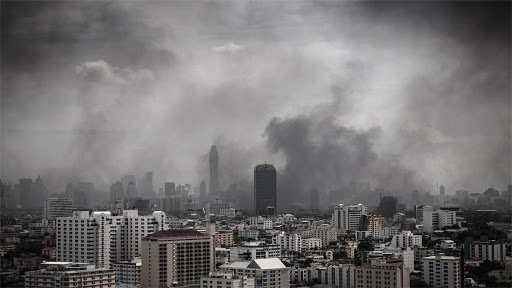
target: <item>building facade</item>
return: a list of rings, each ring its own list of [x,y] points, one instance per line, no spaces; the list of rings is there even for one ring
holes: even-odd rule
[[[100,288],[115,287],[115,275],[114,271],[106,268],[95,268],[95,266],[88,263],[56,262],[44,262],[40,264],[41,270],[31,271],[25,272],[25,287],[28,288],[60,287],[95,288]]]
[[[371,264],[360,266],[355,268],[356,288],[373,288],[377,287],[388,288],[410,288],[409,268],[400,263],[388,263],[383,259],[372,259]]]
[[[367,207],[362,204],[354,205],[350,206],[346,206],[343,204],[339,204],[334,210],[332,218],[333,226],[337,229],[342,229],[354,231],[358,229],[360,217],[363,215],[367,215]]]
[[[269,164],[262,164],[256,166],[254,170],[254,213],[257,215],[274,215],[277,211],[277,189],[276,170],[274,166]]]
[[[231,272],[235,275],[242,276],[255,277],[255,287],[278,288],[286,288],[290,287],[289,282],[289,269],[277,258],[270,258],[268,259],[258,259],[250,261],[240,262],[236,262],[220,266],[220,271],[224,271]]]
[[[423,268],[423,280],[427,283],[435,288],[443,288],[460,287],[460,268],[459,257],[447,256],[443,254],[436,254],[436,255],[423,258],[422,260]]]

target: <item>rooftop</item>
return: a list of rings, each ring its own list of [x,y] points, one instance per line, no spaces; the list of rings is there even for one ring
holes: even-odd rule
[[[204,236],[206,235],[202,233],[192,229],[170,229],[172,230],[159,231],[147,236],[147,237],[152,238],[157,238],[176,237],[197,236]]]

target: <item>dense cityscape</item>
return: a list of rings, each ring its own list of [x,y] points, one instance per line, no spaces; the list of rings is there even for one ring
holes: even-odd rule
[[[3,183],[1,193],[1,223],[2,287],[344,287],[460,287],[463,281],[465,287],[506,287],[511,284],[511,184],[506,191],[499,191],[491,187],[482,192],[450,191],[441,184],[436,194],[410,205],[404,203],[405,197],[389,196],[389,191],[377,188],[372,193],[380,198],[378,206],[369,206],[365,203],[341,203],[322,208],[319,204],[322,193],[315,187],[310,190],[309,202],[292,210],[279,207],[276,168],[270,164],[259,164],[254,169],[254,209],[239,209],[240,203],[229,196],[230,191],[220,187],[218,167],[222,157],[214,145],[209,152],[209,185],[203,180],[196,186],[167,182],[155,192],[152,172],[148,172],[139,179],[132,175],[123,177],[110,186],[110,199],[101,199],[91,182],[70,183],[62,193],[49,193],[40,177],[34,180],[26,178],[13,185]],[[330,203],[337,203],[336,193],[329,193]]]
[[[209,288],[413,288],[512,287],[512,1],[356,1],[308,0],[134,1],[0,1],[0,7],[0,287],[52,288],[159,288],[182,287]]]

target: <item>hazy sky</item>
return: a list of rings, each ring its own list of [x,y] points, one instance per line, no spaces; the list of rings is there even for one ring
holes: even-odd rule
[[[399,189],[407,176],[410,187],[419,186],[431,191],[437,183],[446,185],[448,194],[462,187],[477,193],[492,185],[501,190],[511,182],[511,44],[510,2],[433,2],[237,1],[119,1],[15,2],[1,1],[1,180],[41,175],[52,192],[62,192],[65,183],[74,179],[89,180],[104,188],[125,174],[141,175],[153,169],[157,189],[165,180],[199,186],[200,179],[208,177],[206,159],[211,144],[218,145],[222,188],[241,180],[252,181],[253,166],[262,162],[274,163],[280,175],[281,189],[302,195],[312,186],[334,189],[355,181],[370,181],[373,187]]]

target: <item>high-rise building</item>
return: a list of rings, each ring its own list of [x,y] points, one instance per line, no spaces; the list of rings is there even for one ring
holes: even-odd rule
[[[441,229],[444,227],[448,227],[453,225],[457,223],[456,211],[448,210],[435,210],[430,206],[423,206],[423,232],[431,233],[435,230]]]
[[[115,203],[116,201],[124,199],[124,189],[123,185],[120,181],[116,181],[118,182],[112,184],[110,188],[110,199],[111,203]]]
[[[384,238],[384,218],[380,216],[374,216],[362,215],[359,222],[358,231],[366,231],[368,232],[366,236],[370,236],[374,238],[380,239]]]
[[[277,191],[276,170],[274,166],[269,164],[260,164],[255,167],[254,172],[254,211],[256,215],[271,215],[277,213]]]
[[[141,196],[149,197],[151,198],[155,196],[155,193],[153,189],[153,173],[152,171],[148,171],[139,182],[139,192]]]
[[[37,177],[36,182],[29,178],[25,178],[19,179],[19,183],[14,185],[14,189],[19,198],[18,203],[22,205],[23,208],[33,209],[34,208],[41,208],[43,201],[48,197],[48,193],[41,177]]]
[[[215,270],[215,244],[214,239],[215,229],[208,229],[206,234],[191,229],[159,231],[144,238],[142,242],[142,260],[141,283],[141,287],[169,287],[175,284],[179,286],[186,286],[199,285],[201,276],[207,276],[209,272]]]
[[[210,162],[210,175],[209,192],[211,195],[215,195],[218,192],[219,188],[219,164],[218,153],[217,149],[215,145],[214,144],[211,148],[209,156]]]
[[[43,219],[50,221],[54,220],[58,217],[69,217],[73,215],[72,199],[68,198],[49,198],[44,201],[43,214]]]
[[[111,262],[126,261],[140,256],[141,251],[139,249],[142,237],[160,230],[168,229],[168,225],[165,221],[165,213],[160,211],[155,212],[151,215],[147,216],[139,216],[137,210],[124,210],[122,216],[112,216],[110,212],[102,211],[103,212],[74,211],[72,217],[58,217],[56,220],[56,234],[57,260],[62,261],[92,263],[99,267],[109,267]]]
[[[130,181],[127,186],[126,191],[126,195],[125,195],[127,199],[135,198],[137,195],[137,193],[136,182],[132,181]]]
[[[175,182],[166,182],[165,185],[165,196],[168,197],[174,196],[176,191]]]
[[[318,212],[319,210],[319,193],[318,189],[314,188],[310,190],[310,209],[314,212]]]
[[[203,179],[200,184],[200,197],[201,201],[206,201],[207,198],[206,193],[206,183],[204,179]]]
[[[459,257],[447,256],[441,253],[440,253],[433,256],[426,257],[422,259],[423,273],[423,280],[428,284],[435,288],[448,287],[460,287],[460,272]]]
[[[333,224],[336,229],[343,229],[347,230],[356,231],[359,225],[359,220],[362,215],[367,215],[367,207],[362,204],[354,205],[350,206],[346,206],[343,204],[339,204],[334,210],[333,214],[332,219]]]
[[[421,248],[422,246],[422,235],[415,235],[410,231],[402,231],[402,233],[398,235],[393,235],[393,237],[391,241],[390,247],[397,248],[407,248],[405,247],[416,248],[414,247]]]

